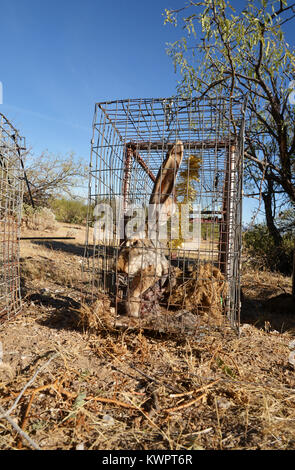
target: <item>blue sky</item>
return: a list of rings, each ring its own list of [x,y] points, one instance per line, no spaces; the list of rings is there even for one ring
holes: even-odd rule
[[[163,25],[165,8],[178,8],[184,4],[183,0],[88,0],[11,0],[1,3],[0,27],[2,40],[1,55],[0,80],[3,84],[3,102],[0,109],[26,138],[27,146],[36,155],[46,150],[61,157],[72,151],[87,164],[89,159],[92,117],[95,102],[116,99],[144,97],[162,97],[174,95],[178,77],[174,72],[174,67],[166,52],[166,42],[173,41],[180,37],[182,30]],[[247,203],[243,212],[248,220],[253,204]]]
[[[49,0],[11,0],[2,3],[0,25],[2,38],[5,42],[1,49],[1,59],[0,80],[3,84],[3,104],[0,109],[27,138],[27,145],[37,154],[46,149],[53,153],[62,154],[73,151],[80,157],[88,161],[92,118],[95,102],[132,97],[148,97],[169,96],[174,94],[177,80],[171,60],[165,52],[165,42],[176,39],[179,33],[170,27],[164,27],[162,14],[165,8],[179,6],[179,0],[153,0],[148,2],[132,0]]]

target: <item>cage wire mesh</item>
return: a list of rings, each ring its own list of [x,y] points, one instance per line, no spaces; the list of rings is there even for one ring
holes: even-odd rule
[[[20,156],[25,147],[24,138],[20,137],[17,131],[4,115],[0,113],[0,274],[0,323],[11,318],[21,310],[20,280],[19,261],[19,245],[21,213],[22,197],[23,192],[21,161]]]
[[[89,175],[89,199],[84,271],[88,273],[92,299],[103,295],[109,300],[116,324],[148,324],[162,330],[177,327],[194,329],[204,322],[228,322],[238,328],[240,307],[240,274],[244,117],[244,107],[241,100],[230,101],[223,97],[189,100],[175,97],[163,99],[132,99],[98,103],[95,106]]]

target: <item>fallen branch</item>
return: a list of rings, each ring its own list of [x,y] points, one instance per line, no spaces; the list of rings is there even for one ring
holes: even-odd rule
[[[22,422],[21,427],[22,431],[24,431],[28,420],[30,410],[35,396],[38,392],[43,391],[49,388],[55,388],[55,386],[57,382],[57,379],[56,382],[53,384],[49,384],[41,386],[33,390],[32,394],[26,409]],[[18,445],[19,450],[21,447],[21,438]]]
[[[88,396],[90,397],[86,397],[85,400],[98,401],[98,402],[114,404],[121,407],[132,409],[137,409],[140,411],[142,411],[139,407],[127,404],[128,403],[123,402],[113,399],[98,397],[94,397]]]
[[[15,423],[13,419],[9,416],[14,409],[15,409],[21,398],[25,393],[28,388],[34,381],[38,375],[43,369],[49,365],[49,363],[60,353],[55,353],[49,360],[38,369],[30,380],[26,384],[18,395],[15,401],[9,409],[6,412],[0,404],[0,419],[6,419],[22,438],[26,439],[32,447],[36,450],[40,450],[39,446],[35,443],[25,431]],[[33,395],[30,401],[30,407],[32,401]],[[24,416],[26,417],[28,413]]]
[[[5,411],[0,404],[1,419],[2,418],[3,418],[7,420],[10,424],[17,432],[22,438],[26,439],[33,449],[37,450],[41,450],[37,443],[24,431],[23,431]]]
[[[36,371],[32,378],[28,381],[19,394],[13,405],[12,405],[10,409],[3,414],[0,415],[0,418],[5,417],[7,417],[16,407],[21,398],[24,394],[28,387],[33,383],[37,376],[44,368],[48,366],[51,361],[59,355],[59,353],[55,353],[49,360]]]
[[[118,400],[108,398],[92,396],[86,396],[84,400],[87,401],[97,401],[97,402],[113,404],[122,407],[132,409],[137,409],[137,407],[132,406],[124,402],[122,402]],[[70,398],[76,399],[78,395],[77,393],[73,393],[68,391],[62,387],[58,387],[54,384],[50,384],[54,389],[60,393],[65,395]]]

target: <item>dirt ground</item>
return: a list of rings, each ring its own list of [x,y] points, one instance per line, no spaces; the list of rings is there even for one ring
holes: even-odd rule
[[[168,449],[174,450],[221,449],[295,449],[295,369],[289,361],[291,351],[290,344],[295,335],[295,309],[290,297],[292,280],[281,275],[252,271],[244,266],[242,279],[243,299],[240,337],[227,325],[217,326],[202,325],[194,335],[172,334],[141,329],[109,329],[104,322],[96,331],[83,330],[80,323],[81,304],[88,280],[81,277],[81,268],[85,235],[83,227],[60,224],[53,232],[38,232],[38,236],[74,236],[75,240],[37,241],[21,241],[21,268],[23,303],[23,312],[0,327],[0,340],[2,344],[2,361],[0,367],[0,449],[39,449],[132,450]],[[25,231],[21,236],[37,236],[35,231]],[[13,423],[25,433],[22,438]],[[2,415],[9,411],[10,422]]]

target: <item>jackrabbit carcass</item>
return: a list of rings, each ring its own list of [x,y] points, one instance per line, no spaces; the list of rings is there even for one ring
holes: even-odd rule
[[[165,279],[168,275],[170,264],[159,241],[149,237],[148,228],[146,224],[144,237],[126,240],[120,250],[117,262],[117,271],[129,275],[131,280],[129,287],[128,299],[126,301],[126,314],[133,317],[139,317],[141,301],[143,294],[159,280]],[[167,222],[168,218],[172,216],[175,209],[175,199],[172,195],[177,174],[183,158],[184,147],[182,141],[177,141],[168,151],[165,159],[158,172],[150,198],[149,203],[153,210],[153,228]],[[159,221],[159,214],[165,215]]]

